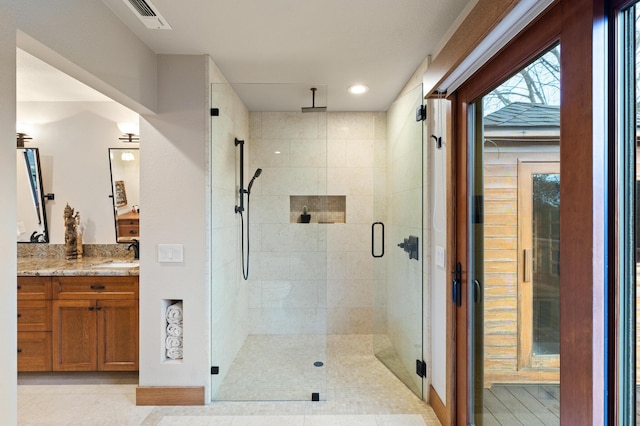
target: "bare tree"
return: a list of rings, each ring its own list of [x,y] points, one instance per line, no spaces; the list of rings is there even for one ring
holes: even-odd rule
[[[559,105],[560,95],[560,46],[556,45],[503,83],[483,98],[485,115],[500,109],[515,102],[520,102],[550,105]]]

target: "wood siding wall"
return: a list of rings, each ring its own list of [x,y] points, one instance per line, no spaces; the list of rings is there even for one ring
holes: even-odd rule
[[[484,347],[485,359],[484,368],[485,386],[489,387],[494,383],[510,383],[559,382],[559,373],[557,369],[518,369],[518,308],[518,161],[559,161],[559,156],[556,148],[556,152],[485,152],[484,183],[485,218],[484,239]]]

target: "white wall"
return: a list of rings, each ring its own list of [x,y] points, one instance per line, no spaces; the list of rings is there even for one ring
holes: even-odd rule
[[[428,153],[427,171],[428,189],[425,193],[425,210],[426,216],[425,226],[429,233],[431,257],[429,263],[425,264],[425,277],[430,296],[428,301],[430,313],[430,334],[425,341],[430,342],[431,368],[432,373],[431,384],[443,403],[447,403],[446,397],[447,361],[447,304],[452,303],[450,296],[447,291],[447,285],[451,275],[447,273],[446,267],[437,265],[437,251],[438,247],[445,250],[445,263],[446,259],[447,237],[446,233],[447,225],[446,217],[447,207],[446,181],[447,171],[447,147],[448,141],[446,127],[448,109],[446,105],[449,101],[443,100],[429,101],[429,123],[425,137],[425,146]],[[442,148],[437,149],[434,140],[429,136],[433,135],[442,138]]]
[[[140,166],[141,194],[140,231],[145,237],[141,244],[140,291],[140,370],[139,381],[141,386],[204,386],[206,390],[205,401],[210,399],[210,314],[209,251],[208,240],[210,207],[208,203],[209,173],[209,58],[205,56],[179,55],[160,55],[158,59],[158,114],[141,116],[141,162]],[[180,361],[167,361],[164,356],[165,300],[182,300],[184,313],[184,359]],[[159,263],[157,259],[158,244],[178,244],[183,246],[184,261],[179,263]]]
[[[83,244],[112,244],[116,242],[111,189],[108,147],[138,147],[138,144],[124,144],[117,139],[122,135],[117,126],[118,122],[138,122],[138,114],[114,102],[22,102],[17,104],[17,121],[28,123],[34,128],[33,140],[25,145],[39,148],[41,163],[44,193],[55,193],[55,200],[45,202],[49,230],[50,242],[56,244],[64,244],[63,210],[67,203],[80,214],[84,229]]]
[[[60,0],[53,2],[0,0],[0,7],[3,13],[11,16],[18,30],[18,44],[22,49],[137,112],[154,111],[157,103],[156,55],[101,1],[71,0]]]
[[[16,201],[15,126],[16,122],[15,105],[16,90],[15,86],[16,76],[16,35],[15,24],[11,14],[5,13],[4,8],[0,16],[0,141],[0,193],[3,197],[2,208],[0,208],[0,262],[0,298],[7,302],[0,311],[0,321],[3,325],[0,329],[0,339],[3,343],[3,349],[0,353],[1,375],[3,379],[0,383],[0,410],[4,424],[9,425],[17,424],[17,351],[16,342],[17,330],[16,317],[17,313],[16,302],[16,230]]]

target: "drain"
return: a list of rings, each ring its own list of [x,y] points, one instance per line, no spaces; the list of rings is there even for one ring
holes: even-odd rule
[[[316,367],[322,367],[324,365],[323,362],[317,361],[312,364]]]

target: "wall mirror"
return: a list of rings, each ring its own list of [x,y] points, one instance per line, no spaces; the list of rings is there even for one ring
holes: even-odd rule
[[[110,196],[113,201],[114,220],[116,233],[116,241],[120,243],[130,242],[134,240],[139,240],[139,202],[140,198],[139,193],[139,148],[110,148],[109,151],[111,182],[111,188],[112,192]]]
[[[46,211],[44,204],[45,198],[42,187],[42,179],[39,153],[38,148],[17,148],[16,155],[17,185],[17,241],[23,243],[45,243],[49,242],[49,237],[47,224]]]

